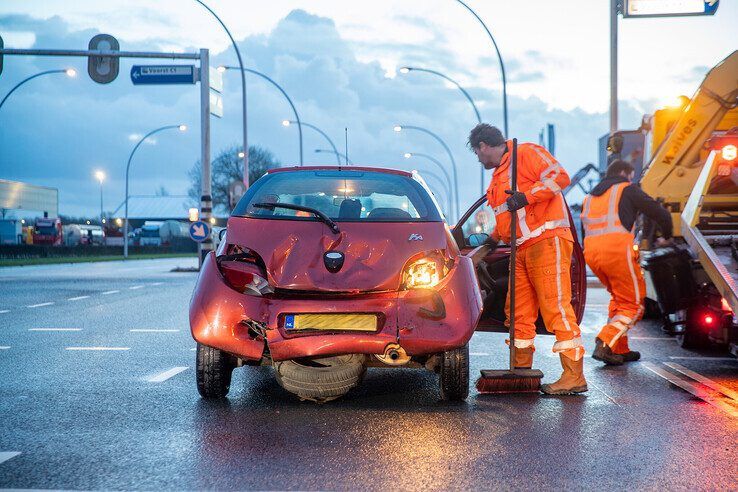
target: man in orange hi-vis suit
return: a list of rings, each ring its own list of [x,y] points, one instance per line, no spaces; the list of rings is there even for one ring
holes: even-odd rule
[[[667,244],[672,235],[672,223],[670,213],[655,200],[631,183],[634,175],[633,165],[621,160],[615,160],[609,166],[605,177],[583,200],[581,217],[584,228],[584,253],[587,264],[609,292],[611,297],[607,323],[598,334],[592,357],[609,365],[618,365],[639,360],[641,353],[630,350],[626,332],[641,318],[644,309],[645,283],[638,260],[638,254],[632,231],[638,213],[643,213],[656,223],[663,236],[656,241],[659,246]]]
[[[571,302],[571,286],[570,273],[573,244],[568,212],[561,190],[569,184],[570,180],[565,170],[545,148],[531,143],[518,144],[518,163],[517,192],[511,193],[511,163],[512,142],[505,140],[500,130],[487,124],[479,124],[471,131],[468,143],[486,170],[495,169],[487,194],[488,202],[495,215],[496,225],[488,243],[495,248],[499,240],[510,243],[511,212],[516,213],[518,218],[517,236],[515,326],[516,368],[532,368],[536,320],[540,311],[547,330],[554,333],[556,340],[552,350],[559,354],[563,372],[557,382],[542,385],[541,390],[548,394],[575,394],[587,391],[587,385],[583,372],[584,349],[581,334]],[[506,312],[509,317],[509,294]]]

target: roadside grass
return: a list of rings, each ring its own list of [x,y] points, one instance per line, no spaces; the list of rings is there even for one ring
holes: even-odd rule
[[[77,263],[102,262],[111,261],[120,261],[124,259],[122,255],[110,255],[106,256],[90,256],[68,257],[50,257],[28,258],[0,259],[0,267],[15,266],[24,266],[50,264]],[[134,260],[151,259],[197,257],[197,253],[165,253],[161,254],[143,254],[129,255],[128,260]]]

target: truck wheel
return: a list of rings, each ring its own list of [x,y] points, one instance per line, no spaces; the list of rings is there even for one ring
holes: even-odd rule
[[[644,312],[643,319],[659,319],[663,317],[663,315],[657,302],[649,298],[645,298],[644,305]]]
[[[197,343],[196,356],[196,378],[198,391],[203,398],[223,398],[228,394],[231,381],[232,372],[236,365],[236,358],[220,350]]]
[[[286,390],[305,400],[309,400],[321,403],[333,400],[342,396],[359,383],[365,371],[365,356],[361,354],[350,354],[338,356],[319,358],[307,358],[273,362],[276,378],[280,385]]]
[[[684,326],[683,331],[677,332],[675,335],[678,345],[682,348],[687,349],[697,349],[706,348],[709,344],[708,337],[703,333],[699,327],[687,322]]]
[[[463,401],[468,397],[469,389],[469,350],[468,344],[460,348],[444,352],[442,356],[440,367],[440,375],[439,379],[441,398],[445,401]]]

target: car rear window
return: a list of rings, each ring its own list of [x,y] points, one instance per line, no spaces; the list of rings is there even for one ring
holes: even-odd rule
[[[233,210],[232,215],[246,217],[316,220],[310,213],[276,207],[272,210],[254,207],[254,203],[280,203],[305,206],[318,210],[336,221],[396,222],[441,221],[441,216],[435,203],[426,190],[419,182],[408,176],[371,171],[335,170],[298,170],[268,174],[252,185]]]

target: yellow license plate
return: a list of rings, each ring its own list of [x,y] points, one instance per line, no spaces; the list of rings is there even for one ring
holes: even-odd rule
[[[324,330],[329,331],[333,330],[340,331],[376,331],[377,327],[377,316],[370,314],[291,314],[285,316],[285,329],[290,330]]]

